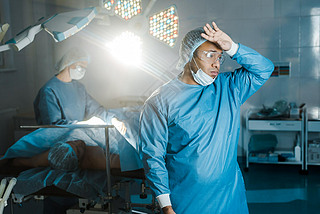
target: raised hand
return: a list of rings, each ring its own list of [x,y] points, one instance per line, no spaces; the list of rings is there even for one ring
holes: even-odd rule
[[[207,23],[204,27],[205,33],[202,33],[201,36],[207,40],[213,43],[214,43],[220,48],[225,51],[226,51],[230,50],[233,41],[232,40],[228,35],[218,28],[218,27],[215,22],[212,22],[212,27]]]

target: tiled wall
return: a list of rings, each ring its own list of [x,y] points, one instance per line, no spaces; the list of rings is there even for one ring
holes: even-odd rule
[[[229,11],[219,20],[235,40],[253,48],[275,62],[291,62],[291,77],[271,77],[266,84],[243,105],[242,110],[242,115],[244,115],[247,109],[253,107],[272,106],[276,100],[284,99],[288,102],[295,102],[299,105],[306,102],[311,114],[316,109],[320,107],[320,54],[320,1],[289,0],[269,1],[251,1],[245,0],[236,2],[237,6]],[[223,6],[232,5],[232,1],[226,1]],[[240,142],[239,153],[242,146],[245,146],[247,142]],[[285,140],[288,146],[293,142]],[[315,113],[311,117],[318,117]],[[229,64],[231,69],[233,64]]]
[[[178,58],[179,44],[185,33],[208,22],[215,20],[220,28],[229,34],[235,42],[239,42],[256,50],[275,62],[291,62],[291,77],[273,77],[255,94],[242,106],[242,115],[251,107],[272,106],[276,100],[282,99],[299,104],[306,103],[310,107],[320,106],[319,84],[320,76],[320,0],[198,0],[162,0],[157,2],[149,13],[152,14],[173,4],[177,6],[180,23],[178,42],[174,48],[170,48],[152,38],[147,34],[143,36],[143,42],[145,54],[148,63],[144,66],[149,73],[132,68],[119,65],[108,54],[103,52],[102,45],[85,40],[81,43],[89,47],[92,55],[91,73],[87,75],[83,81],[89,91],[98,101],[106,106],[110,105],[109,100],[117,96],[149,96],[153,90],[164,83],[164,79],[172,78],[180,72],[175,69]],[[66,47],[66,43],[74,40],[79,42],[80,35],[67,40],[69,41],[55,44],[46,33],[42,32],[35,38],[35,42],[22,51],[14,54],[16,72],[1,75],[1,81],[5,83],[0,86],[2,103],[2,108],[17,107],[21,110],[32,110],[32,101],[39,88],[54,74],[53,67],[56,53]],[[14,35],[35,21],[42,16],[47,16],[61,10],[53,1],[45,0],[25,0],[20,8],[21,0],[10,0],[11,8],[11,24]],[[107,38],[106,35],[111,36],[120,29],[127,30],[126,25],[112,16],[110,26],[96,26],[90,25],[85,29],[93,31],[89,34],[102,33],[96,37]],[[231,60],[227,60],[221,70],[229,71],[239,66]],[[73,8],[64,7],[63,12]],[[240,152],[244,142],[240,142]],[[151,74],[157,72],[159,77]],[[145,6],[149,1],[143,1]],[[136,71],[128,73],[130,69]],[[85,34],[81,32],[77,35]]]

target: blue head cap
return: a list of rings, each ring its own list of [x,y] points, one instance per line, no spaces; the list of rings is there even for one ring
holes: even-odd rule
[[[78,157],[72,147],[67,143],[62,142],[58,142],[49,150],[48,159],[50,166],[54,169],[58,169],[64,171],[74,171],[78,169],[79,165]]]
[[[179,55],[179,59],[178,63],[176,67],[180,71],[184,69],[184,67],[192,58],[194,51],[207,40],[202,37],[201,34],[201,33],[205,33],[204,29],[201,27],[200,27],[188,32],[183,39],[180,46]]]
[[[72,65],[74,63],[82,61],[90,62],[90,58],[88,54],[83,50],[79,48],[71,48],[69,51],[64,54],[60,60],[56,63],[55,68],[56,70],[60,72],[61,71],[68,66]]]

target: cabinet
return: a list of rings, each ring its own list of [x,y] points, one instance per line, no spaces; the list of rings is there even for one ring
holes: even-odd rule
[[[306,168],[305,159],[305,115],[304,110],[302,114],[302,118],[296,118],[298,119],[290,118],[262,118],[257,116],[257,109],[249,109],[246,115],[246,126],[244,136],[244,141],[247,142],[246,151],[246,170],[250,169],[249,168],[249,163],[277,164],[287,164],[300,165],[303,172]],[[276,132],[295,132],[300,134],[301,157],[301,161],[289,160],[291,161],[279,161],[277,154],[273,154],[273,159],[253,159],[252,154],[249,150],[249,140],[252,134],[254,134],[256,131],[269,133]],[[294,140],[292,143],[292,149],[294,146]]]
[[[305,160],[306,164],[305,165],[305,169],[308,170],[308,166],[311,165],[320,165],[320,149],[319,144],[314,144],[314,146],[308,143],[309,137],[309,133],[320,133],[320,120],[310,119],[308,119],[307,113],[306,115],[306,124],[305,145]],[[311,155],[313,156],[315,157],[311,157]]]

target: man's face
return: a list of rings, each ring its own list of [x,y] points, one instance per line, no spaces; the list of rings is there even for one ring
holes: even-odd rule
[[[220,63],[219,59],[223,53],[222,49],[219,48],[214,44],[208,41],[207,41],[200,45],[195,52],[194,56],[194,60],[195,60],[199,68],[200,68],[207,74],[213,78],[214,78],[219,75],[218,74],[220,69]],[[192,69],[193,71],[197,71],[198,69],[193,60],[191,62]]]

